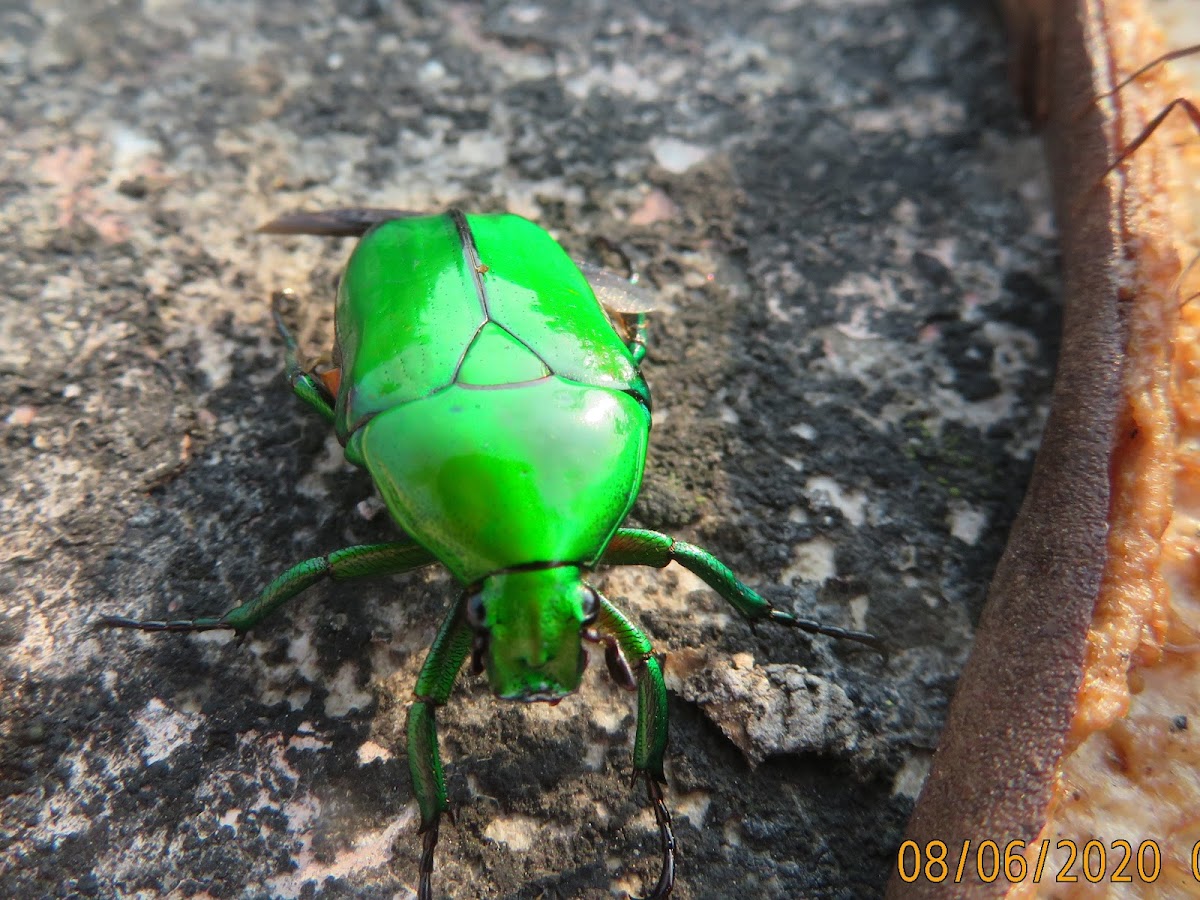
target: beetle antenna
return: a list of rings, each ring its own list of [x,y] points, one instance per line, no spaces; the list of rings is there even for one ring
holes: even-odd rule
[[[338,237],[360,237],[376,225],[397,219],[410,218],[423,215],[413,211],[384,208],[349,207],[317,211],[297,211],[282,215],[258,228],[259,233],[290,235],[308,235]]]

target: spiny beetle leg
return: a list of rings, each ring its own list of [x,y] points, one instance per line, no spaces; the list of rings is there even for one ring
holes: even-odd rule
[[[1138,79],[1143,75],[1171,61],[1186,57],[1200,52],[1200,44],[1196,44],[1170,51],[1157,57],[1141,67],[1109,90],[1097,95],[1096,101],[1116,94],[1125,87]]]
[[[306,235],[340,237],[360,237],[377,224],[388,221],[425,215],[420,212],[382,208],[364,208],[352,207],[315,211],[298,211],[280,216],[257,229],[261,233],[289,235]]]
[[[195,632],[222,629],[243,633],[253,628],[287,601],[325,578],[340,580],[402,573],[431,563],[436,560],[421,546],[410,540],[345,548],[324,556],[306,560],[293,566],[276,578],[255,598],[232,609],[221,616],[170,621],[154,620],[138,621],[127,617],[107,616],[101,618],[97,624],[108,627],[131,628],[152,632]]]
[[[313,408],[331,425],[335,419],[334,402],[320,380],[300,365],[298,357],[298,345],[293,335],[285,323],[281,311],[282,302],[294,297],[294,293],[290,288],[275,292],[272,296],[272,317],[283,339],[285,347],[285,375],[295,395]]]
[[[724,563],[703,549],[675,539],[668,535],[648,530],[621,528],[614,536],[600,562],[611,565],[643,565],[661,568],[674,561],[695,574],[727,601],[745,618],[751,621],[770,621],[807,632],[863,643],[886,655],[885,642],[868,633],[826,625],[810,620],[798,618],[791,614],[775,608],[764,598],[741,582]]]
[[[420,862],[418,900],[432,900],[432,872],[441,816],[450,812],[438,742],[435,717],[435,710],[447,701],[458,673],[472,646],[474,634],[465,617],[465,594],[463,594],[443,622],[421,668],[414,691],[415,699],[409,709],[407,724],[408,756],[411,775],[421,814],[420,832],[423,836],[423,850]]]
[[[643,900],[665,900],[673,890],[676,864],[674,836],[662,789],[665,780],[663,762],[668,741],[668,718],[667,693],[661,665],[648,638],[605,598],[598,594],[601,603],[595,625],[599,631],[615,640],[618,650],[632,671],[638,691],[638,710],[634,749],[634,779],[644,778],[660,832],[662,863],[659,879],[653,891]]]
[[[1190,119],[1198,134],[1200,134],[1200,107],[1187,98],[1177,97],[1164,107],[1121,152],[1101,177],[1101,181],[1115,170],[1135,153],[1154,133],[1168,116],[1177,108],[1182,108]]]
[[[1161,110],[1121,152],[1100,178],[1100,183],[1134,153],[1150,138],[1174,109],[1181,108],[1186,112],[1196,130],[1200,134],[1200,108],[1187,98],[1178,97]],[[1110,89],[1098,95],[1093,102],[1118,94],[1121,90],[1138,79],[1143,75],[1171,61],[1200,53],[1200,43],[1171,51],[1163,54],[1144,65]],[[1086,113],[1091,104],[1080,113]]]

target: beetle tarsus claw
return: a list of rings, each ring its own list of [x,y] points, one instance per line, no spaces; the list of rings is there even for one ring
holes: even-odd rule
[[[418,900],[432,900],[432,874],[434,866],[434,854],[438,839],[438,823],[436,819],[423,833],[423,842],[419,873]]]
[[[107,615],[99,618],[95,623],[96,627],[134,629],[149,632],[172,632],[181,633],[217,630],[237,630],[234,626],[220,619],[170,620],[138,620],[128,617]]]
[[[772,608],[769,614],[770,621],[789,627],[793,627],[810,634],[818,634],[839,639],[852,641],[870,647],[886,658],[888,654],[887,647],[883,640],[869,633],[824,624],[811,620],[798,618],[790,613]]]
[[[654,810],[656,821],[659,827],[662,858],[662,866],[659,878],[653,890],[645,897],[630,897],[630,900],[666,900],[673,890],[676,871],[676,846],[670,813],[666,805],[662,785],[650,773],[640,772],[636,774],[645,778],[648,797]]]

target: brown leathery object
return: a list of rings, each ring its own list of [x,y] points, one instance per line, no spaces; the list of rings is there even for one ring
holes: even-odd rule
[[[931,841],[945,843],[946,878],[905,880],[894,870],[890,898],[953,897],[1200,896],[1188,859],[1198,832],[1192,809],[1200,786],[1187,773],[1200,769],[1200,669],[1196,609],[1200,531],[1194,525],[1200,457],[1193,449],[1200,378],[1196,337],[1200,316],[1192,307],[1194,224],[1177,202],[1200,181],[1189,144],[1198,140],[1182,112],[1110,173],[1111,164],[1181,89],[1162,68],[1122,85],[1132,73],[1173,47],[1146,19],[1140,2],[1010,0],[1004,6],[1014,49],[1016,85],[1033,119],[1042,120],[1060,233],[1064,289],[1064,332],[1051,410],[1028,492],[997,570],[930,774],[907,829],[908,864],[926,864]],[[1074,862],[1073,883],[1055,883],[1073,848],[1081,850],[1092,839],[1107,850],[1106,870],[1094,885]],[[1121,840],[1160,858],[1159,874],[1143,880],[1131,861],[1120,874],[1132,882],[1112,880],[1122,857]],[[979,877],[978,846],[993,841],[1002,867],[1007,846],[1023,857],[988,883]]]

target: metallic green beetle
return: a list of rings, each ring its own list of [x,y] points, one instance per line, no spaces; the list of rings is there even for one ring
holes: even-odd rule
[[[419,215],[396,210],[346,209],[284,216],[261,229],[267,232],[361,237],[339,284],[333,373],[316,374],[299,366],[296,343],[275,311],[287,349],[288,376],[294,391],[333,425],[349,461],[368,470],[404,540],[347,548],[297,564],[279,576],[256,597],[219,617],[149,622],[108,616],[103,624],[152,631],[249,630],[289,599],[319,581],[399,573],[439,561],[466,587],[444,621],[421,669],[408,717],[408,754],[424,835],[418,897],[429,900],[439,820],[450,809],[436,735],[435,710],[446,702],[467,655],[499,698],[553,702],[578,689],[585,662],[582,640],[603,644],[610,673],[639,697],[633,769],[645,783],[661,835],[662,869],[650,898],[667,898],[675,879],[675,843],[662,788],[668,705],[661,666],[648,638],[584,579],[598,564],[664,566],[674,560],[698,575],[745,616],[878,646],[870,635],[811,622],[774,608],[706,551],[657,532],[620,527],[640,488],[651,421],[649,391],[637,367],[645,354],[645,316],[617,311],[607,316],[586,276],[543,229],[516,215]],[[591,272],[608,297],[622,292],[616,275]]]

